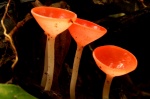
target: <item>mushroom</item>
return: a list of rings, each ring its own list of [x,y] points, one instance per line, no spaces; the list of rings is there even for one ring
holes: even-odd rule
[[[44,90],[50,91],[52,85],[53,79],[54,68],[55,50],[55,46],[54,48],[55,43],[55,39],[57,36],[58,35],[67,29],[68,29],[68,27],[72,25],[72,23],[76,20],[77,16],[74,12],[65,9],[53,7],[39,6],[41,7],[36,7],[31,9],[31,12],[33,16],[37,22],[44,31],[44,32],[47,36],[47,39],[45,53],[45,62],[42,80],[41,84],[44,88],[45,85],[45,89]]]
[[[70,97],[71,99],[75,99],[75,90],[77,79],[79,66],[82,53],[84,47],[90,43],[103,36],[107,31],[105,28],[92,22],[88,21],[83,19],[77,18],[75,22],[68,28],[70,32],[71,35],[76,42],[77,46],[77,47],[74,59],[72,74],[71,78],[70,87]]]
[[[100,46],[94,49],[93,52],[93,57],[96,63],[100,70],[101,70],[106,74],[106,78],[104,83],[103,90],[102,99],[109,99],[109,96],[110,88],[113,78],[117,76],[121,76],[133,71],[134,70],[136,69],[137,65],[137,60],[135,56],[130,52],[129,51],[118,46],[112,45],[103,45],[105,46]]]

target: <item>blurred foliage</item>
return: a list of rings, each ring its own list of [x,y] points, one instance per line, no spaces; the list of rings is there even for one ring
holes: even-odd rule
[[[0,84],[0,98],[3,99],[37,99],[37,98],[31,95],[25,91],[20,87],[16,85],[10,84]]]

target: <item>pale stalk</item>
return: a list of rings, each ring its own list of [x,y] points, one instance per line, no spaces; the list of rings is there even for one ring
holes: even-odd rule
[[[82,53],[84,47],[79,45],[77,45],[76,53],[74,59],[73,67],[71,79],[70,88],[70,99],[75,99],[75,89],[78,75],[78,71],[81,57]]]
[[[112,81],[114,77],[110,75],[107,74],[106,77],[105,82],[103,88],[103,92],[102,99],[109,99],[110,88]]]
[[[42,87],[45,87],[46,83],[47,72],[48,68],[48,36],[47,38],[45,50],[45,54],[44,63],[44,67],[42,79],[41,84]]]
[[[48,43],[47,41],[48,45],[47,43],[48,47],[47,45],[48,51],[47,50],[48,54],[48,59],[47,63],[48,67],[47,70],[48,68],[47,72],[47,75],[45,89],[43,90],[50,91],[51,89],[52,84],[53,80],[54,68],[54,59],[55,51],[54,53],[55,45],[54,47],[55,43],[55,37],[51,36],[48,37]]]

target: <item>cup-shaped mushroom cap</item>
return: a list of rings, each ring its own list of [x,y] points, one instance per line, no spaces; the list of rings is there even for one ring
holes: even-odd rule
[[[77,18],[75,22],[68,28],[70,32],[71,35],[77,43],[78,44],[82,45],[80,46],[85,46],[90,43],[103,36],[107,31],[105,28],[97,24],[83,19]]]
[[[105,73],[112,76],[120,76],[128,73],[136,69],[137,65],[137,60],[135,56],[130,52],[127,50],[117,46],[113,45],[103,45],[105,46],[101,46],[94,49],[93,53],[93,57],[98,67]]]
[[[31,12],[33,16],[37,22],[45,32],[46,34],[49,33],[51,34],[49,35],[55,35],[56,33],[56,35],[64,31],[76,20],[77,16],[74,12],[64,9],[60,8],[53,7],[39,6],[41,7],[36,7],[31,9]]]

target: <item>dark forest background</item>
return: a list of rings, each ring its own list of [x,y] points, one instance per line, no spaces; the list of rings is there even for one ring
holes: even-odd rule
[[[126,75],[114,78],[111,86],[110,95],[110,99],[150,99],[150,74],[149,59],[150,51],[149,44],[149,40],[150,7],[149,9],[150,1],[148,0],[83,0],[39,0],[42,5],[58,7],[70,10],[76,13],[78,17],[94,22],[106,28],[108,32],[101,38],[93,42],[84,48],[80,64],[78,79],[76,89],[77,99],[101,99],[103,85],[105,79],[105,75],[96,65],[91,54],[93,49],[99,46],[104,45],[110,44],[119,46],[126,49],[131,52],[135,55],[138,61],[138,65],[136,70]],[[14,54],[10,45],[3,33],[3,29],[0,24],[0,83],[5,83],[13,77],[12,83],[20,86],[29,93],[34,96],[40,99],[69,99],[69,86],[71,77],[70,70],[72,69],[72,65],[76,48],[76,44],[70,35],[68,29],[63,33],[57,37],[56,42],[56,57],[57,57],[55,61],[56,65],[54,75],[55,75],[54,82],[51,92],[45,92],[40,85],[42,75],[44,60],[44,55],[46,39],[46,36],[33,17],[28,20],[23,22],[12,35],[13,40],[18,53],[18,57],[19,59],[13,71],[11,65],[14,58]],[[26,15],[29,14],[32,16],[30,12],[32,8],[36,6],[36,0],[11,0],[8,12],[4,22],[6,26],[8,34],[12,32],[13,28],[20,22],[25,19]],[[0,19],[3,16],[7,2],[7,0],[0,0]]]

